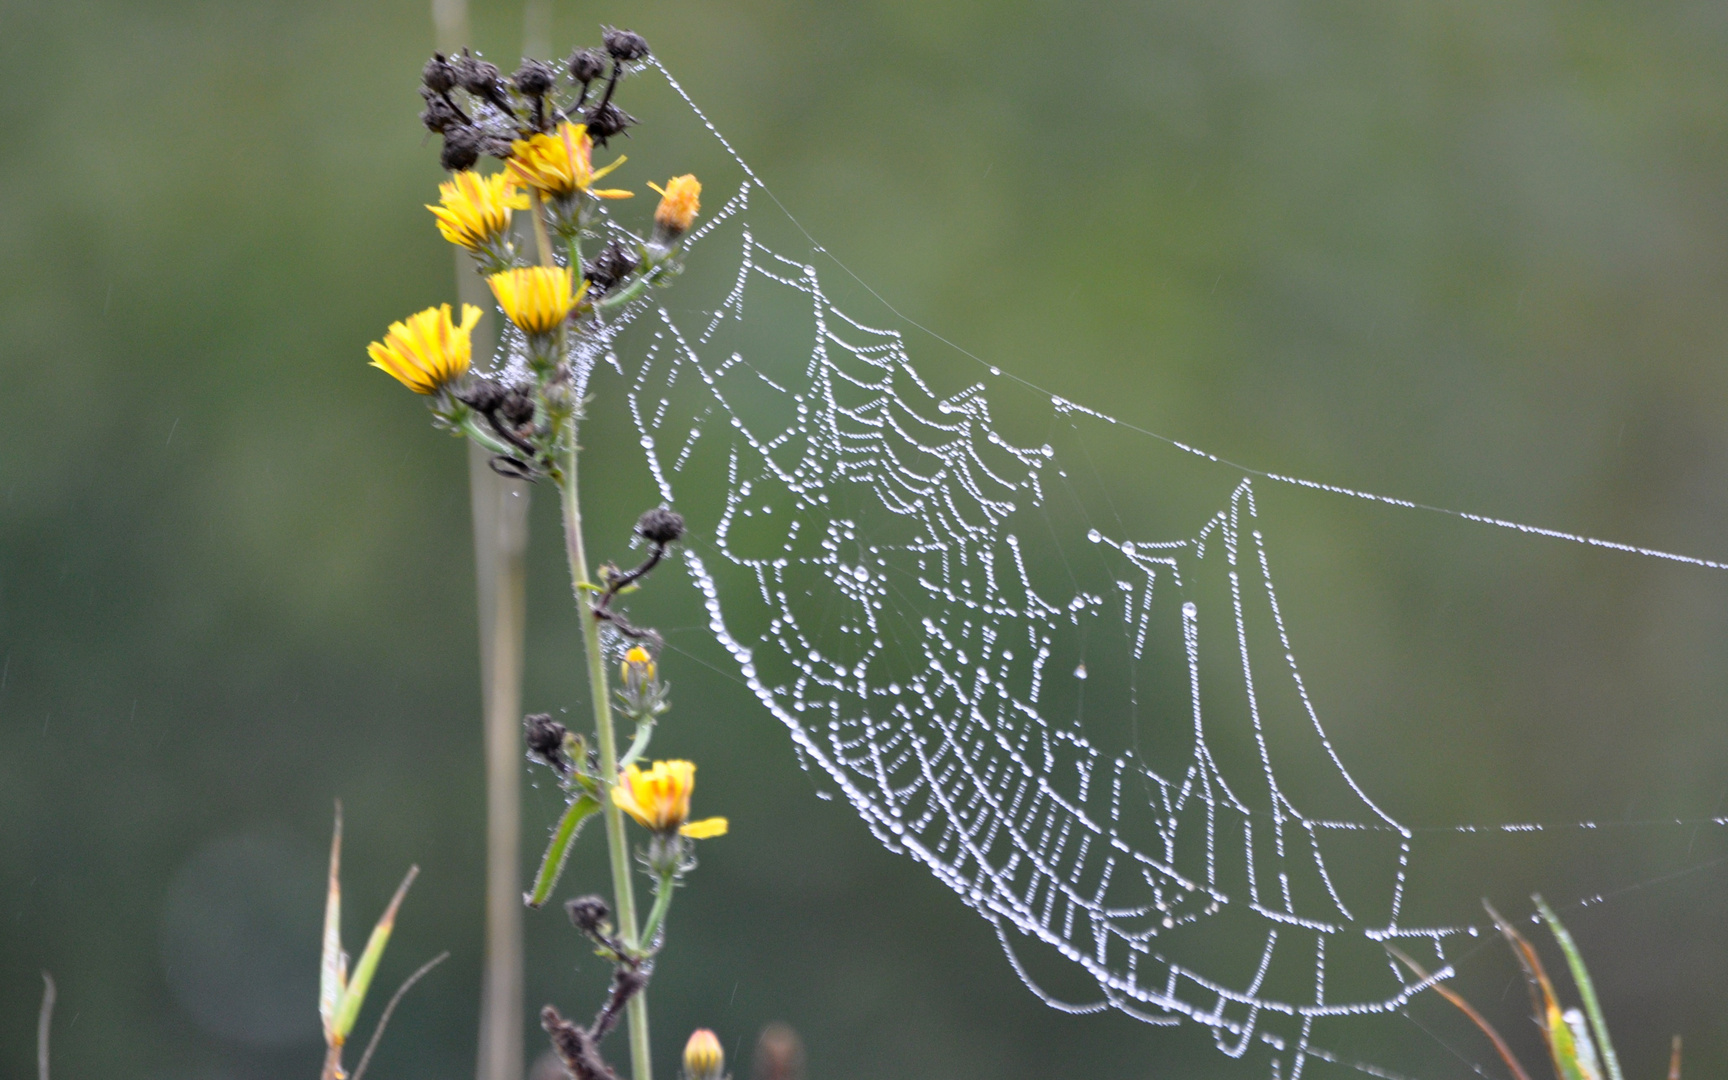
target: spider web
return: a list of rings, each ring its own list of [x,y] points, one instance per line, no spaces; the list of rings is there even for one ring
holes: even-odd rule
[[[1329,1050],[1320,1033],[1395,1015],[1453,966],[1478,926],[1417,919],[1406,902],[1420,832],[1529,834],[1542,824],[1419,830],[1402,823],[1354,779],[1307,692],[1274,584],[1275,556],[1258,513],[1255,484],[1290,484],[1703,567],[1722,564],[1245,468],[1054,395],[1038,398],[1047,440],[1009,437],[1040,419],[999,420],[984,383],[941,392],[919,370],[900,331],[855,319],[834,302],[813,262],[770,243],[752,202],[778,202],[663,67],[658,71],[744,177],[689,241],[696,262],[728,268],[709,305],[693,310],[640,301],[607,326],[577,365],[581,387],[602,364],[625,380],[630,414],[659,494],[706,543],[684,552],[714,633],[755,695],[786,726],[807,769],[834,786],[882,843],[917,860],[994,927],[1013,969],[1050,1006],[1073,1014],[1117,1010],[1153,1025],[1195,1025],[1229,1058],[1255,1058],[1274,1076],[1300,1077],[1317,1062],[1385,1076],[1397,1073]],[[1086,475],[1092,436],[1131,429],[1237,474],[1212,506],[1144,520],[1125,513]],[[1419,980],[1388,957],[1385,942],[1418,954],[1434,976]],[[1199,527],[1172,532],[1185,512]]]

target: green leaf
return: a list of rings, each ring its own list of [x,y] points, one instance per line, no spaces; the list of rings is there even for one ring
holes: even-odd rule
[[[548,900],[561,874],[569,852],[583,822],[601,809],[596,796],[583,793],[571,801],[556,827],[544,855],[531,892],[523,897],[529,907],[539,908]]]
[[[337,1037],[345,1041],[354,1026],[375,972],[393,928],[396,915],[406,893],[418,874],[418,866],[411,866],[386,910],[377,923],[342,995],[334,1026]]]
[[[1623,1076],[1593,984],[1580,952],[1568,931],[1540,895],[1532,897],[1535,905],[1565,955],[1593,1032],[1602,1064],[1610,1080],[1623,1080]]]

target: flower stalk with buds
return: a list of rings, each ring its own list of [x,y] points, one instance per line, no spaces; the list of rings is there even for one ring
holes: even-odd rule
[[[369,351],[374,364],[431,401],[435,424],[484,446],[501,474],[554,484],[560,494],[567,561],[580,611],[593,717],[592,734],[573,732],[546,713],[526,718],[525,737],[530,756],[553,771],[567,798],[526,901],[535,908],[548,902],[584,822],[597,815],[604,823],[615,904],[571,909],[572,919],[614,965],[613,991],[591,1025],[574,1025],[548,1006],[542,1023],[573,1080],[616,1080],[600,1053],[600,1042],[621,1022],[628,1028],[633,1080],[651,1080],[645,992],[674,890],[694,867],[693,842],[725,833],[725,818],[687,821],[695,766],[677,759],[641,767],[658,720],[671,708],[658,663],[659,634],[631,622],[620,605],[669,554],[684,532],[683,518],[665,506],[643,514],[634,533],[649,549],[646,559],[628,571],[606,562],[591,579],[578,484],[581,364],[608,335],[605,319],[676,276],[700,208],[701,185],[694,175],[675,176],[660,188],[651,229],[635,233],[612,221],[613,205],[627,211],[631,190],[599,186],[626,158],[595,167],[593,153],[637,123],[615,100],[622,83],[650,53],[640,34],[609,28],[600,48],[578,49],[561,65],[528,58],[509,76],[469,51],[434,55],[421,71],[422,123],[443,139],[441,162],[454,174],[428,207],[443,238],[469,252],[504,317],[520,332],[505,336],[505,355],[484,369],[474,367],[469,335],[482,312],[466,305],[458,322],[445,304],[396,323]],[[656,900],[645,922],[638,917],[627,823],[632,819],[649,831],[642,857]],[[613,707],[635,726],[629,747],[620,755]],[[583,261],[584,241],[600,232],[608,241],[592,261]],[[526,210],[532,245],[518,243],[512,224]],[[608,648],[618,665],[620,686],[612,688]],[[480,169],[484,156],[502,162],[495,172]]]

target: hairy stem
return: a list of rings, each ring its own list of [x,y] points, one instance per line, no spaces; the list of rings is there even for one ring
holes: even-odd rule
[[[616,782],[618,758],[609,697],[609,683],[602,649],[600,627],[590,608],[589,593],[594,590],[588,574],[579,501],[577,423],[572,415],[563,434],[567,450],[562,466],[559,487],[563,510],[567,557],[582,624],[602,778],[608,786]],[[632,953],[640,946],[628,842],[621,810],[610,797],[601,799],[616,905],[617,924],[622,941]],[[627,1015],[633,1080],[652,1080],[646,996],[638,992],[629,1002]]]

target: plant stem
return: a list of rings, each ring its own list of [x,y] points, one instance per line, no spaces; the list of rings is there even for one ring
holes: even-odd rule
[[[567,449],[559,480],[564,521],[567,556],[581,622],[587,660],[601,776],[608,787],[616,782],[618,758],[609,697],[609,687],[598,622],[592,615],[589,597],[593,587],[588,575],[579,501],[577,474],[578,454],[576,421],[574,416],[566,421],[563,436]],[[633,951],[640,947],[628,843],[622,811],[610,797],[601,798],[616,905],[616,919],[624,946]],[[633,1080],[652,1080],[646,995],[638,992],[629,1002],[627,1015]]]
[[[650,946],[668,911],[676,885],[673,875],[668,874],[660,876],[657,886],[655,902],[641,931],[641,939],[645,948]]]

